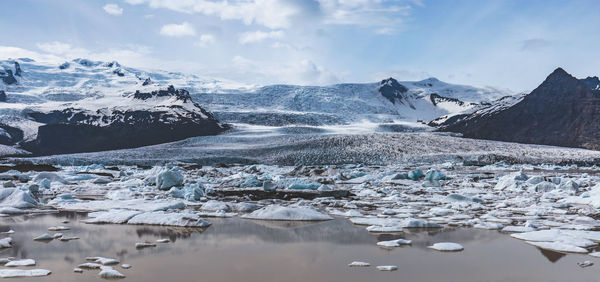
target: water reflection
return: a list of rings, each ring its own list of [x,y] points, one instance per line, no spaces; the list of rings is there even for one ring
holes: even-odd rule
[[[87,214],[62,212],[42,215],[26,215],[0,219],[0,230],[14,229],[14,247],[0,251],[2,257],[34,258],[39,262],[37,267],[51,269],[54,273],[47,278],[23,279],[18,281],[69,281],[100,280],[96,275],[98,271],[87,271],[82,274],[73,274],[72,269],[90,256],[112,257],[134,266],[129,271],[116,267],[128,277],[126,281],[260,281],[507,281],[572,281],[574,276],[581,280],[595,279],[595,273],[575,266],[577,261],[595,258],[541,251],[520,241],[499,232],[458,228],[427,230],[413,230],[392,234],[372,234],[342,218],[324,222],[301,223],[295,222],[273,222],[237,219],[209,219],[214,224],[207,229],[125,225],[92,225],[81,223]],[[34,237],[48,232],[47,227],[64,224],[72,229],[62,232],[68,236],[77,236],[82,239],[68,242],[52,241],[46,243],[33,241]],[[373,265],[399,265],[399,270],[392,273],[378,272],[373,267],[361,269],[348,268],[346,264],[354,260],[368,261]],[[461,253],[442,253],[429,250],[426,246],[443,241],[456,242],[466,247]],[[376,241],[399,239],[410,239],[414,244],[403,248],[382,249],[375,245]],[[134,246],[136,242],[147,241],[152,242],[160,238],[168,238],[173,242],[152,248],[137,250]],[[66,219],[71,222],[65,224],[60,223]]]

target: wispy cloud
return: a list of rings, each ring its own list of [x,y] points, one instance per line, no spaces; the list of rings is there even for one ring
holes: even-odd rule
[[[113,15],[118,16],[123,14],[123,8],[122,8],[117,4],[106,4],[103,8],[105,12],[111,15]]]
[[[267,39],[277,39],[281,38],[286,34],[282,31],[281,30],[277,31],[272,31],[268,32],[260,31],[248,32],[242,33],[239,37],[239,43],[244,44],[260,42]]]
[[[162,26],[161,31],[160,29],[160,34],[166,36],[175,37],[192,36],[196,35],[196,32],[194,27],[188,22],[184,22],[181,24],[169,24]]]
[[[214,35],[210,34],[203,34],[199,36],[199,40],[195,43],[196,46],[205,47],[206,47],[215,43],[216,41],[216,39]]]

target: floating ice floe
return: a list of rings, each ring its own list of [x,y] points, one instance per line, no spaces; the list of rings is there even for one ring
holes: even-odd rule
[[[10,237],[5,237],[7,238],[0,239],[0,248],[8,248],[12,247],[11,242],[12,244],[12,238]]]
[[[331,216],[321,213],[314,209],[309,207],[286,207],[278,205],[270,205],[257,210],[251,213],[242,216],[240,217],[248,219],[269,220],[280,220],[303,221],[316,221],[329,220],[333,219]]]
[[[125,278],[126,276],[116,270],[111,267],[107,266],[103,266],[102,265],[101,270],[98,275],[99,277],[107,279],[114,279]]]
[[[237,215],[237,213],[228,213],[223,210],[218,210],[220,211],[208,212],[197,212],[198,216],[205,217],[213,217],[226,218],[230,218]]]
[[[172,209],[182,209],[186,207],[182,200],[169,199],[157,200],[133,199],[128,200],[100,200],[84,201],[72,203],[58,203],[53,206],[60,210],[73,211],[86,211],[90,212],[97,211],[105,211],[118,209],[122,209],[144,211],[158,211]]]
[[[369,267],[370,265],[370,263],[366,262],[358,261],[354,261],[347,265],[350,267]]]
[[[409,245],[413,242],[411,240],[401,239],[395,239],[397,240],[381,241],[377,243],[377,246],[384,247],[399,247],[403,245]]]
[[[70,227],[62,226],[52,226],[47,229],[50,231],[61,231],[70,230]]]
[[[513,232],[517,233],[528,232],[536,231],[536,229],[532,227],[524,226],[514,226],[510,225],[512,226],[505,226],[505,227],[501,229],[501,231],[506,232]]]
[[[593,257],[599,257],[600,259],[600,252],[592,252],[587,255],[589,255]]]
[[[457,243],[446,242],[442,242],[440,243],[436,243],[430,246],[427,247],[438,251],[451,252],[461,251],[465,249],[463,246]]]
[[[382,271],[394,271],[398,269],[398,267],[393,265],[383,265],[381,266],[377,266],[376,269]]]
[[[73,272],[78,273],[83,273],[83,269],[79,268],[75,268],[74,267]]]
[[[183,212],[181,213],[169,213],[162,211],[157,211],[153,212],[149,212],[143,213],[136,215],[127,221],[128,224],[138,224],[159,225],[170,226],[193,227],[208,227],[211,223],[201,218],[196,214]]]
[[[172,241],[169,239],[165,238],[163,239],[157,239],[156,242],[159,243],[169,243]]]
[[[387,226],[371,225],[366,228],[367,231],[377,233],[384,233],[397,232],[401,232],[403,231],[403,227],[399,225],[395,226]]]
[[[6,263],[5,266],[10,267],[30,266],[32,266],[36,265],[36,261],[32,259],[23,259],[19,260],[12,260]]]
[[[132,266],[129,264],[123,264],[120,266],[124,269],[130,269]]]
[[[584,254],[589,252],[587,249],[570,244],[564,243],[559,241],[553,242],[540,242],[526,241],[526,243],[540,248],[543,249],[559,252],[572,253],[580,253]]]
[[[45,233],[46,234],[43,234],[34,238],[33,240],[38,241],[49,241],[54,239],[54,236],[53,236],[49,234]]]
[[[89,213],[87,216],[91,218],[81,220],[86,223],[103,224],[110,223],[115,224],[119,224],[126,223],[130,219],[135,216],[143,212],[142,211],[131,210],[111,210],[107,211],[101,211]]]
[[[102,264],[103,265],[112,265],[119,264],[120,261],[116,259],[111,258],[99,257],[87,257],[86,260],[89,261]]]
[[[563,245],[567,245],[584,248],[592,247],[597,245],[596,241],[600,241],[600,231],[589,231],[567,230],[552,229],[548,230],[543,230],[528,232],[511,234],[512,237],[530,242],[561,243],[555,246]],[[547,246],[552,246],[547,244],[543,244]]]
[[[578,264],[577,265],[583,268],[588,267],[593,265],[594,263],[588,260],[585,261],[576,263]]]
[[[143,242],[139,242],[135,244],[135,247],[138,249],[152,247],[156,247],[157,245],[155,243]]]
[[[97,263],[89,262],[84,263],[77,266],[80,268],[85,269],[99,269],[103,266],[101,264]]]
[[[22,269],[0,269],[0,278],[9,278],[30,277],[37,277],[46,276],[51,274],[51,270],[41,269],[26,269],[28,270]]]
[[[65,236],[63,235],[57,238],[60,241],[66,242],[67,241],[76,240],[80,239],[79,237],[71,236]]]

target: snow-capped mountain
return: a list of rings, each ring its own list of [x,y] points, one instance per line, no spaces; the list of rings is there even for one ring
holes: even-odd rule
[[[413,82],[389,78],[377,83],[342,84],[319,86],[274,85],[259,87],[175,72],[140,70],[123,66],[116,62],[99,62],[80,58],[60,64],[48,64],[22,59],[0,61],[0,133],[0,145],[17,145],[35,154],[48,154],[93,151],[141,146],[178,140],[194,136],[218,134],[230,127],[225,123],[276,126],[301,125],[335,125],[368,122],[383,125],[386,131],[404,130],[404,124],[426,128],[422,123],[447,115],[473,112],[486,106],[495,99],[511,94],[506,90],[488,87],[482,88],[444,83],[434,78]]]
[[[449,84],[433,78],[415,82],[400,82],[393,78],[388,78],[378,83],[340,84],[325,86],[272,85],[259,88],[253,91],[233,93],[208,93],[192,96],[220,119],[225,122],[238,123],[245,123],[276,126],[294,124],[320,125],[329,124],[345,124],[362,121],[381,123],[429,121],[444,115],[461,113],[475,110],[487,106],[489,102],[512,93],[507,90],[488,87],[484,88]]]
[[[504,141],[596,149],[600,149],[600,125],[597,117],[600,110],[600,80],[596,77],[589,77],[585,79],[576,79],[561,68],[557,68],[545,81],[529,94],[511,97],[501,100],[489,107],[467,115],[457,116],[441,122],[439,130],[444,131],[458,132],[469,138],[486,139]]]
[[[144,73],[121,67],[117,62],[105,63],[79,59],[56,66],[43,65],[27,59],[21,59],[14,61],[5,61],[1,63],[4,70],[1,84],[7,100],[0,105],[0,126],[3,130],[0,145],[17,145],[35,154],[49,154],[94,151],[112,149],[135,147],[179,140],[190,137],[204,135],[214,135],[226,130],[228,126],[219,122],[198,104],[193,102],[188,91],[154,83],[152,77],[159,81],[164,81],[164,76],[154,74],[143,79],[140,75]],[[182,75],[173,74],[173,82],[182,79]],[[209,83],[213,88],[217,87],[213,81]],[[198,88],[206,84],[197,83]]]

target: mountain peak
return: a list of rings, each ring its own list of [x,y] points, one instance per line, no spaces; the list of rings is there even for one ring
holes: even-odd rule
[[[563,68],[559,67],[558,66],[547,78],[547,80],[551,78],[565,78],[569,77],[574,78],[571,74],[567,73]]]
[[[380,83],[380,86],[378,90],[380,94],[394,104],[395,104],[396,100],[397,99],[401,100],[405,98],[404,93],[408,92],[408,88],[402,85],[395,79],[390,77],[390,78],[382,80]]]

